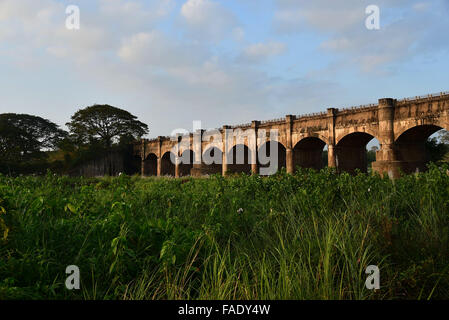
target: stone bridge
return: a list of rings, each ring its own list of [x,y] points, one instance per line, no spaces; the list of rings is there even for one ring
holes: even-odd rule
[[[255,121],[251,123],[235,126],[224,126],[211,133],[201,130],[200,135],[193,133],[184,136],[184,143],[179,143],[181,137],[160,137],[150,140],[144,139],[134,145],[134,154],[141,164],[141,175],[146,176],[163,176],[168,175],[178,177],[189,175],[196,176],[207,174],[220,173],[224,175],[235,172],[258,173],[262,165],[257,159],[260,152],[269,153],[270,148],[278,148],[278,168],[285,167],[288,173],[293,173],[296,167],[320,169],[326,164],[339,170],[353,173],[357,169],[367,173],[366,144],[376,137],[380,145],[380,149],[376,155],[376,160],[372,165],[372,170],[381,174],[386,173],[393,178],[398,176],[400,171],[407,173],[425,170],[425,165],[428,160],[425,143],[429,136],[441,129],[449,130],[449,92],[436,94],[398,100],[390,98],[380,99],[377,104],[342,109],[330,108],[325,112],[300,116],[288,115],[284,118],[265,121]],[[245,151],[244,161],[239,164],[227,160],[231,158],[236,159],[235,155],[238,148]],[[222,160],[218,163],[206,165],[204,159],[206,153]],[[240,139],[229,133],[229,132],[252,132]],[[193,161],[184,164],[179,159],[187,154]],[[277,140],[270,139],[270,132],[274,129],[278,130]],[[327,145],[328,153],[327,161],[323,162],[323,151]],[[199,137],[198,143],[193,143]]]

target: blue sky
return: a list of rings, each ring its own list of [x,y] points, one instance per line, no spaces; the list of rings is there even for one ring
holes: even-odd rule
[[[84,0],[78,1],[36,0],[0,0],[0,112],[30,113],[47,118],[63,126],[78,109],[97,103],[109,104],[126,109],[150,126],[150,137],[169,134],[176,128],[192,129],[192,121],[201,120],[205,129],[226,125],[321,111],[329,107],[346,107],[374,102],[383,97],[399,98],[449,90],[449,43],[446,38],[449,27],[449,0],[416,1],[412,0],[222,0]],[[70,4],[79,5],[81,15],[80,31],[65,29],[65,7]],[[365,26],[365,8],[372,4],[380,7],[381,30],[367,30]]]

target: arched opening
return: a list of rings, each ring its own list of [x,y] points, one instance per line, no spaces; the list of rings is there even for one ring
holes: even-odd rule
[[[124,159],[124,172],[128,175],[140,175],[141,173],[141,167],[142,163],[140,155],[135,155],[131,156],[126,155]]]
[[[259,173],[262,175],[270,175],[275,173],[282,168],[286,168],[286,148],[280,143],[276,141],[268,141],[261,146],[258,150],[258,157]]]
[[[203,154],[202,159],[202,163],[205,168],[205,171],[209,174],[213,174],[222,173],[222,152],[219,148],[215,147],[209,147]]]
[[[251,174],[251,169],[252,157],[250,149],[246,145],[240,144],[235,146],[228,152],[227,157],[227,171],[230,173],[244,173]]]
[[[438,163],[439,162],[444,162],[449,163],[449,131],[445,129],[441,129],[429,137],[426,143],[427,148],[430,154],[430,161]]]
[[[166,152],[163,156],[161,160],[161,176],[175,176],[175,165],[172,159],[175,159],[175,155],[171,152]]]
[[[155,154],[151,153],[146,157],[146,158],[144,161],[144,170],[143,175],[146,176],[156,176],[157,174],[157,157]]]
[[[376,162],[377,158],[377,153],[380,149],[380,145],[378,140],[375,138],[368,143],[366,147],[367,161],[367,168],[368,172],[371,172],[373,163]]]
[[[411,128],[400,135],[395,142],[395,156],[396,160],[404,162],[402,169],[405,173],[421,172],[426,170],[426,165],[431,161],[436,162],[444,159],[449,148],[445,139],[449,140],[449,136],[446,138],[447,131],[440,127],[435,125],[422,125]]]
[[[308,137],[301,140],[294,146],[293,151],[293,168],[297,168],[298,166],[304,168],[311,168],[317,170],[319,170],[326,166],[327,166],[327,152],[324,152],[326,145],[324,141],[316,137]]]
[[[339,141],[336,147],[336,156],[337,168],[341,171],[345,171],[351,173],[355,173],[356,169],[359,169],[360,171],[365,173],[368,172],[368,161],[367,146],[369,142],[376,138],[371,135],[367,133],[363,132],[356,132],[349,134]]]
[[[191,169],[193,168],[193,164],[195,159],[195,153],[191,150],[185,150],[181,155],[179,166],[178,171],[179,169],[179,174],[181,177],[184,176],[190,176],[191,174]]]

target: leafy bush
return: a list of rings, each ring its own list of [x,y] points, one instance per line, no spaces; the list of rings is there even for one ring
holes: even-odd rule
[[[49,173],[43,177],[0,177],[0,299],[326,299],[406,299],[449,298],[449,166],[430,166],[428,172],[403,177],[395,181],[376,175],[338,175],[329,168],[319,172],[300,170],[292,176],[284,172],[268,177],[242,175],[229,178],[215,176],[205,179],[165,179],[122,176],[115,178],[82,178],[60,177]],[[70,291],[65,288],[65,267],[76,264],[81,270],[81,290]],[[381,274],[381,289],[375,292],[365,289],[366,267],[372,264],[379,266]]]

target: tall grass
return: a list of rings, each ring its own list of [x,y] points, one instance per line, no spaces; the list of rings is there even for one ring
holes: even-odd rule
[[[226,178],[215,176],[205,179],[166,179],[127,177],[93,179],[60,177],[49,174],[45,177],[0,178],[0,216],[0,299],[362,299],[449,299],[449,184],[448,167],[431,166],[428,172],[404,177],[395,181],[372,175],[338,175],[329,169],[318,172],[299,170],[294,176],[283,172],[267,178],[243,175]],[[81,290],[70,291],[65,288],[65,267],[76,264],[81,270]],[[373,292],[365,287],[367,265],[376,265],[380,268],[381,289]]]

